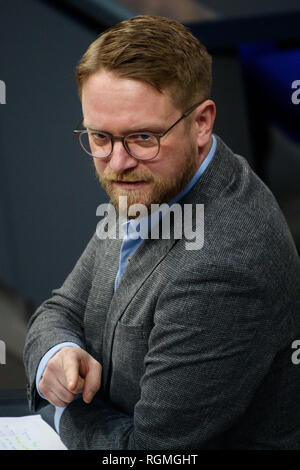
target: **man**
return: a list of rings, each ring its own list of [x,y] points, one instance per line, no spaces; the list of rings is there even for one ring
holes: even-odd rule
[[[234,154],[213,131],[216,104],[210,99],[211,59],[203,46],[180,23],[161,17],[141,16],[120,23],[100,36],[86,51],[76,70],[83,115],[82,126],[76,130],[83,148],[93,159],[97,175],[118,214],[119,236],[112,237],[108,227],[114,211],[110,210],[106,220],[95,233],[67,279],[37,310],[30,320],[24,353],[24,360],[29,381],[29,403],[33,411],[50,402],[56,406],[55,424],[63,442],[71,449],[198,449],[231,448],[263,449],[300,448],[300,367],[292,362],[293,342],[300,338],[299,295],[300,268],[298,255],[285,221],[272,194],[252,171],[244,158]],[[157,203],[172,209],[176,205],[184,211],[192,206],[194,211],[190,223],[194,233],[201,233],[203,222],[196,209],[204,206],[204,241],[195,250],[187,246],[187,237],[164,236],[163,222],[168,211],[158,217]],[[148,215],[132,211],[134,207],[147,207]],[[158,228],[159,237],[149,237],[150,229]],[[175,211],[172,229],[179,223]],[[120,202],[127,200],[125,215]]]

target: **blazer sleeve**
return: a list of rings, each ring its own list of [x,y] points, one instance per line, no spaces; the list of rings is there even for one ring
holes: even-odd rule
[[[245,410],[269,369],[276,353],[276,338],[271,311],[271,299],[263,281],[247,269],[232,267],[223,268],[211,266],[203,273],[187,271],[180,274],[175,282],[169,283],[161,294],[154,313],[154,325],[149,338],[149,348],[144,360],[145,370],[140,382],[141,390],[140,398],[135,407],[133,417],[123,413],[102,397],[97,395],[91,404],[86,404],[81,400],[71,403],[63,413],[60,423],[60,437],[69,449],[160,449],[169,450],[209,448],[214,439],[234,425]]]
[[[69,274],[61,287],[52,291],[52,297],[43,302],[31,317],[27,326],[27,331],[23,356],[26,374],[29,382],[28,387],[28,397],[30,410],[34,411],[49,403],[37,393],[35,383],[36,373],[41,359],[52,347],[60,343],[67,342],[72,342],[85,349],[85,345],[83,331],[83,317],[92,281],[96,252],[99,241],[95,232],[90,240],[71,273]]]

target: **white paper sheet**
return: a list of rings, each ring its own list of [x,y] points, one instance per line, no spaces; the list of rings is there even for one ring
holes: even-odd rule
[[[31,415],[33,416],[15,417],[0,417],[0,450],[67,450],[67,449],[60,439],[58,435],[41,417],[41,415]]]

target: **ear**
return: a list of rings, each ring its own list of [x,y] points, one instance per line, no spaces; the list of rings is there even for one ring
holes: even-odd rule
[[[211,136],[216,115],[216,106],[214,102],[210,99],[205,101],[196,108],[194,118],[194,128],[196,132],[196,136],[198,147],[202,148],[207,145],[209,141]]]

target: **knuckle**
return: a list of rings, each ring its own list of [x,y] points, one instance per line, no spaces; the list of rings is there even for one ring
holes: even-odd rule
[[[81,348],[75,347],[65,347],[65,354],[69,356],[76,357],[80,356],[81,354],[85,352]]]
[[[78,348],[68,347],[63,347],[57,354],[62,361],[67,361],[75,357],[76,351],[73,351],[77,349]]]
[[[51,395],[50,389],[47,387],[43,387],[42,389],[40,388],[41,393],[42,393],[47,400],[50,401]]]
[[[46,368],[45,372],[55,372],[55,371],[57,368],[57,357],[56,359],[54,355],[49,361]]]
[[[39,389],[41,393],[42,393],[45,397],[48,390],[46,386],[45,385],[44,381],[40,381],[39,385]]]
[[[48,370],[46,369],[43,374],[41,379],[39,383],[39,388],[41,388],[41,385],[45,390],[45,387],[48,388],[49,384],[51,381],[51,373],[50,375]]]

